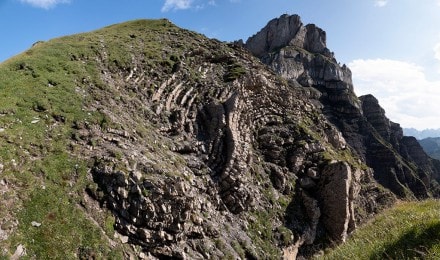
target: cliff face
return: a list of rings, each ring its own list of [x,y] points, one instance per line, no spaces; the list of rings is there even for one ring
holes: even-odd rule
[[[440,138],[436,137],[438,138],[425,138],[418,141],[423,148],[426,153],[431,157],[435,159],[440,160]]]
[[[439,195],[438,184],[439,169],[436,162],[428,158],[419,145],[411,138],[403,136],[402,130],[398,124],[389,121],[376,99],[370,95],[358,98],[354,93],[350,70],[344,65],[340,66],[326,47],[325,34],[322,30],[313,25],[302,25],[297,16],[284,15],[279,18],[270,21],[266,27],[246,41],[245,47],[286,80],[296,80],[304,87],[318,90],[319,94],[315,98],[323,105],[322,109],[327,119],[334,124],[343,135],[349,145],[365,163],[373,169],[375,178],[380,183],[400,197],[413,197],[422,198]],[[278,35],[281,39],[277,39],[274,45],[272,35],[277,34],[272,30],[277,30],[284,33]],[[263,38],[265,42],[264,47],[260,43]],[[288,43],[283,46],[279,43]]]

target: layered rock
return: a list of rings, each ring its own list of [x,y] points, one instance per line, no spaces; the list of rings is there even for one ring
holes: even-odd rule
[[[362,104],[364,115],[368,121],[380,136],[376,137],[370,138],[367,144],[367,160],[374,169],[376,178],[387,187],[400,196],[412,196],[412,194],[419,198],[427,197],[433,195],[438,197],[439,193],[437,182],[440,170],[435,162],[427,156],[414,137],[407,137],[403,136],[403,131],[399,125],[388,120],[385,115],[385,111],[379,106],[377,99],[370,95],[360,97]],[[384,141],[390,145],[388,147],[379,141]],[[408,195],[408,188],[410,192]]]
[[[168,24],[170,33],[161,35],[160,57],[168,61],[161,66],[147,62],[135,47],[126,50],[132,61],[126,66],[115,65],[107,54],[106,42],[102,42],[96,62],[101,72],[100,78],[106,87],[100,91],[110,98],[117,91],[118,99],[111,98],[91,103],[90,108],[103,112],[110,121],[119,126],[108,130],[89,125],[77,125],[77,145],[88,148],[91,142],[107,148],[98,150],[82,149],[82,156],[95,158],[91,172],[98,187],[88,189],[89,195],[113,212],[116,218],[116,229],[130,243],[139,246],[152,257],[199,258],[219,257],[276,258],[281,256],[282,249],[303,253],[301,247],[314,244],[316,238],[343,241],[358,222],[393,202],[395,198],[385,190],[380,190],[372,179],[372,175],[352,151],[341,133],[321,112],[322,104],[316,100],[322,94],[312,88],[304,88],[296,80],[284,81],[240,47],[220,43],[176,28]],[[322,51],[326,58],[319,61],[312,60],[303,68],[324,65],[315,72],[335,82],[334,89],[340,89],[332,74],[336,67],[326,67],[325,59],[331,59],[330,53],[324,47],[325,33],[312,26],[302,28],[295,17],[286,20],[287,25],[297,25],[301,34],[294,42],[312,51]],[[291,30],[268,36],[262,50],[283,46],[283,35],[292,36]],[[89,94],[95,92],[96,85],[84,82]],[[144,41],[141,37],[133,37],[132,47]],[[338,70],[340,79],[346,78],[349,70]],[[280,25],[273,28],[280,30],[290,26]],[[386,198],[378,204],[374,201],[379,197]],[[186,42],[176,48],[171,47],[180,42]],[[360,198],[359,193],[369,195]],[[272,44],[273,39],[281,40]],[[119,107],[116,111],[109,107]]]
[[[111,237],[120,239],[126,257],[156,259],[278,259],[282,257],[310,256],[316,249],[334,242],[342,242],[359,223],[395,202],[395,196],[376,182],[374,176],[397,194],[421,197],[433,191],[434,167],[431,178],[422,178],[429,168],[421,168],[416,177],[409,161],[421,164],[425,159],[416,152],[415,143],[399,134],[399,127],[383,118],[383,110],[369,97],[359,99],[354,95],[349,68],[338,65],[325,44],[325,32],[313,25],[302,26],[299,17],[285,15],[270,22],[268,26],[248,41],[245,46],[287,80],[283,79],[243,48],[232,44],[225,44],[176,27],[167,20],[151,21],[137,21],[108,27],[92,33],[57,39],[48,45],[41,43],[25,56],[41,52],[47,55],[56,54],[61,73],[50,69],[38,75],[40,67],[29,61],[14,60],[7,72],[18,71],[15,75],[25,75],[53,91],[71,90],[70,95],[80,101],[59,113],[53,113],[45,103],[32,105],[39,120],[53,123],[40,128],[47,141],[69,136],[53,147],[37,146],[38,152],[18,154],[26,159],[19,162],[21,169],[33,169],[39,185],[48,182],[48,187],[63,186],[61,192],[75,186],[73,193],[58,192],[63,198],[62,203],[69,203],[101,230],[111,245],[115,244]],[[0,182],[0,195],[12,206],[11,196],[14,186],[5,179]],[[7,226],[1,221],[0,242],[7,241],[16,228],[16,221]],[[93,258],[94,254],[85,244],[69,255]],[[35,162],[42,156],[49,157],[47,169]],[[4,165],[9,172],[18,165],[14,159]],[[27,248],[28,255],[36,255],[36,247]],[[12,220],[11,214],[2,212],[2,219]],[[37,186],[36,191],[44,190],[45,186]],[[65,72],[69,68],[76,68],[70,73]],[[53,80],[63,78],[62,84]],[[380,179],[391,174],[396,177]]]
[[[328,57],[332,56],[326,45],[326,32],[312,24],[304,26],[299,16],[297,15],[289,15],[285,14],[278,18],[274,19],[268,22],[268,24],[259,32],[246,41],[246,48],[250,50],[257,57],[261,58],[267,54],[276,51],[287,46],[297,47],[313,53],[318,53]]]
[[[390,121],[386,118],[384,110],[380,107],[376,99],[370,95],[359,98],[354,93],[350,70],[345,65],[340,66],[330,52],[326,49],[325,34],[322,30],[313,25],[303,25],[297,16],[284,15],[271,21],[260,32],[248,39],[245,45],[247,49],[259,58],[272,69],[286,79],[298,81],[303,87],[316,89],[320,93],[314,97],[322,104],[324,115],[340,130],[350,146],[367,165],[374,169],[375,179],[401,197],[414,197],[423,198],[432,195],[436,196],[440,195],[437,185],[439,168],[436,163],[430,161],[420,147],[402,134],[402,130],[399,125]],[[276,48],[272,48],[274,40],[267,36],[276,34],[276,29],[286,32],[279,35],[283,40],[277,40],[275,44]],[[265,39],[266,43],[264,48],[254,42],[261,39]],[[280,42],[288,43],[281,47]]]
[[[338,162],[327,166],[324,168],[322,173],[324,181],[327,184],[319,190],[321,200],[324,208],[325,215],[322,216],[325,226],[330,229],[330,233],[335,240],[344,242],[349,231],[353,231],[355,226],[354,202],[353,199],[356,198],[360,189],[359,178],[362,173],[358,171],[353,173],[349,165],[344,162]],[[352,181],[353,177],[358,179],[356,181]],[[356,183],[356,185],[352,185],[352,183]],[[358,176],[353,176],[355,174]]]

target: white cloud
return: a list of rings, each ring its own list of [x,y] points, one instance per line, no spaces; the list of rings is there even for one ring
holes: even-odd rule
[[[172,10],[183,10],[188,9],[192,7],[193,0],[166,0],[164,5],[161,10],[163,11],[161,12],[166,12]]]
[[[383,7],[387,5],[388,4],[388,0],[375,0],[375,4],[373,4],[377,7]]]
[[[352,69],[355,92],[359,95],[372,94],[378,99],[380,104],[385,110],[388,117],[393,121],[402,125],[402,127],[411,127],[419,129],[436,128],[440,128],[439,112],[440,110],[440,81],[428,81],[422,67],[407,62],[383,59],[365,60],[353,60],[348,66]]]
[[[68,3],[71,1],[69,0],[19,0],[23,3],[29,4],[36,7],[47,9],[51,8],[59,4],[64,3]]]
[[[435,58],[440,61],[440,42],[434,47],[433,51],[434,49]]]
[[[217,6],[217,1],[215,0],[165,0],[165,2],[161,10],[163,12],[182,10],[191,9],[195,10],[199,10],[204,9],[211,6]],[[240,0],[229,0],[232,2],[242,1]]]

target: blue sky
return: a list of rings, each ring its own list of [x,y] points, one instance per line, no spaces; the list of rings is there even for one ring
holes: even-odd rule
[[[386,110],[389,117],[403,126],[421,129],[440,127],[440,0],[194,0],[24,0],[0,0],[0,62],[27,49],[36,41],[97,29],[112,24],[140,18],[167,18],[177,25],[225,41],[247,38],[262,28],[268,21],[285,13],[301,15],[303,23],[314,23],[326,31],[328,47],[334,52],[339,62],[348,64],[352,70],[356,93],[360,95],[370,93],[374,94]]]

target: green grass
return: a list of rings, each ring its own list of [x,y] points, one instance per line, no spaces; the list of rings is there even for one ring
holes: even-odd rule
[[[23,243],[30,258],[68,258],[93,256],[97,258],[109,258],[121,256],[122,248],[113,249],[103,235],[102,230],[111,237],[114,231],[114,218],[110,215],[96,217],[99,228],[81,208],[85,188],[94,184],[88,173],[94,161],[83,153],[85,148],[78,144],[81,140],[80,129],[84,130],[91,125],[104,133],[110,128],[120,129],[121,124],[130,129],[129,122],[113,122],[111,116],[99,109],[103,107],[113,108],[118,105],[126,106],[140,92],[134,92],[124,83],[116,87],[104,80],[106,73],[122,78],[134,68],[146,69],[141,74],[157,81],[149,83],[153,93],[164,76],[174,72],[182,58],[182,53],[193,53],[187,60],[198,59],[197,49],[200,44],[195,33],[177,28],[166,20],[138,20],[110,26],[93,32],[63,37],[34,45],[31,49],[0,64],[0,142],[0,163],[5,166],[1,176],[13,186],[13,191],[18,195],[13,206],[6,211],[0,211],[0,219],[17,219],[19,224],[8,240],[0,241],[0,248],[9,249],[8,253],[0,252],[0,257],[9,257],[18,245]],[[136,126],[140,138],[152,140],[152,130],[147,126]],[[167,149],[154,144],[147,144],[154,152],[154,156],[165,158]],[[125,155],[120,148],[104,151],[118,161]],[[232,77],[238,77],[243,73],[241,66],[230,66]],[[98,136],[88,142],[97,150],[102,141]],[[43,224],[39,228],[31,227],[32,220]],[[144,119],[150,115],[146,110],[140,117]],[[177,165],[180,158],[173,156],[173,163]],[[131,123],[139,124],[135,114]]]
[[[18,195],[13,206],[6,211],[0,212],[0,220],[8,218],[17,218],[19,225],[7,241],[0,241],[0,248],[9,248],[9,254],[13,253],[18,244],[23,244],[29,257],[40,259],[70,259],[90,255],[100,258],[122,257],[119,249],[112,249],[100,230],[79,207],[85,187],[92,181],[87,176],[87,165],[91,162],[79,155],[72,140],[76,135],[76,125],[94,124],[104,128],[113,124],[105,114],[89,108],[94,101],[108,100],[113,90],[104,84],[100,75],[100,64],[104,63],[110,70],[122,70],[130,68],[132,60],[128,50],[133,47],[132,53],[143,53],[147,63],[156,64],[169,61],[171,66],[178,60],[178,56],[163,57],[160,44],[157,37],[165,31],[173,32],[178,29],[166,20],[149,21],[141,20],[124,24],[111,26],[95,32],[64,37],[37,44],[27,51],[0,64],[0,154],[0,163],[4,165],[2,177],[12,184]],[[114,220],[108,217],[101,228],[110,234]],[[31,221],[42,223],[40,227],[32,227]],[[144,46],[138,43],[145,42]]]
[[[346,243],[327,252],[321,259],[440,259],[440,201],[434,200],[420,202],[403,202],[398,204],[393,208],[386,210],[371,221],[358,229],[348,240]]]
[[[233,64],[228,65],[228,70],[226,74],[224,75],[224,79],[226,82],[230,82],[233,81],[241,76],[247,72],[245,70],[240,64],[236,63],[231,63]]]
[[[252,218],[250,222],[250,226],[248,230],[248,234],[257,248],[261,258],[268,259],[279,259],[281,256],[281,252],[280,248],[290,245],[293,238],[293,234],[291,230],[282,225],[276,226],[276,220],[283,217],[291,200],[281,194],[278,200],[275,199],[273,192],[270,188],[263,191],[265,197],[273,206],[274,204],[272,211],[262,210],[256,210],[252,211]],[[241,250],[236,251],[238,254]],[[278,246],[278,242],[281,242]]]
[[[22,241],[26,241],[25,246],[30,257],[34,256],[37,259],[76,259],[78,255],[93,255],[98,258],[111,257],[111,249],[107,246],[101,231],[84,217],[82,210],[75,206],[60,190],[55,187],[47,187],[49,188],[36,190],[31,195],[30,200],[25,203],[24,208],[18,215],[21,221],[16,239],[18,244]],[[39,227],[32,226],[33,221],[40,223]],[[116,253],[115,257],[122,258],[122,255]]]

